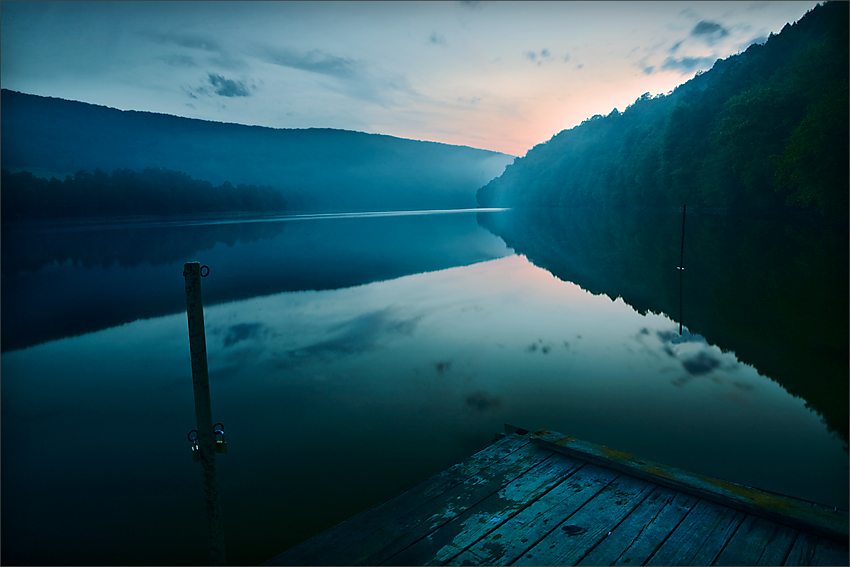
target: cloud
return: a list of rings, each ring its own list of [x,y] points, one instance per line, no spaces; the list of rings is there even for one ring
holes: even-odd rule
[[[244,82],[227,79],[220,75],[212,73],[208,74],[210,84],[211,84],[214,90],[215,94],[226,97],[246,97],[251,95]]]
[[[189,56],[183,55],[173,54],[162,59],[166,64],[178,67],[197,67],[199,66],[196,60]]]
[[[711,46],[720,39],[730,34],[721,24],[704,20],[702,20],[694,27],[690,33],[691,36],[700,39]]]
[[[176,46],[189,52],[175,53],[164,58],[165,62],[171,65],[190,67],[200,66],[197,62],[197,50],[210,54],[204,57],[208,63],[227,69],[240,69],[246,66],[243,60],[224,49],[218,41],[209,37],[195,35],[175,34],[163,33],[165,34],[145,34],[157,43],[167,45]]]
[[[300,53],[287,48],[273,48],[267,47],[259,55],[261,60],[276,65],[339,78],[352,78],[357,74],[358,66],[353,60],[346,58],[324,53],[315,49],[305,53]]]
[[[695,26],[691,32],[691,35],[696,36],[714,36],[723,37],[728,35],[729,33],[724,27],[717,23],[704,20],[702,20]]]
[[[677,71],[683,74],[687,74],[695,70],[710,68],[714,63],[716,59],[711,57],[685,57],[678,59],[667,57],[661,67],[661,70]]]
[[[419,96],[404,75],[392,73],[382,73],[377,75],[365,72],[353,80],[343,82],[336,90],[344,95],[374,103],[386,108],[400,105],[394,98],[394,94],[401,92],[408,95]]]
[[[436,33],[438,32],[433,32],[429,38],[429,43],[437,45],[446,45],[447,43],[445,37],[441,34]]]
[[[670,71],[677,71],[683,74],[687,74],[699,69],[706,69],[711,67],[717,57],[699,56],[685,56],[677,58],[673,56],[680,51],[683,46],[692,45],[697,42],[712,46],[723,38],[730,35],[729,30],[719,23],[707,20],[700,20],[691,30],[687,36],[673,43],[666,51],[670,54],[661,65],[647,65],[646,60],[648,56],[643,58],[639,65],[647,75],[659,70]],[[682,14],[689,13],[689,17],[697,17],[692,11],[687,10]],[[653,54],[660,45],[657,45],[650,50],[649,56]]]
[[[212,39],[199,36],[193,36],[189,35],[165,33],[155,34],[151,33],[146,35],[158,43],[175,45],[186,48],[193,49],[198,49],[211,52],[221,53],[222,49],[218,42]]]
[[[321,88],[330,90],[352,98],[363,100],[386,107],[393,105],[392,94],[402,92],[410,95],[419,96],[405,76],[397,73],[381,71],[370,66],[366,63],[324,52],[316,49],[306,52],[301,52],[284,47],[256,46],[251,49],[251,55],[266,63],[307,72],[320,76],[329,77],[338,81],[333,83],[322,82]]]
[[[524,53],[525,59],[526,58],[533,62],[536,62],[539,67],[544,61],[550,61],[554,58],[548,48],[544,48],[539,51],[541,52],[527,51]],[[563,61],[568,61],[569,57],[568,55]]]
[[[239,97],[247,97],[252,95],[251,90],[256,90],[257,88],[254,84],[249,88],[245,81],[239,81],[227,78],[217,73],[208,72],[207,79],[201,86],[195,87],[185,87],[184,91],[191,99],[199,99],[199,96],[210,97],[215,95],[228,98]]]
[[[186,36],[163,36],[169,38],[171,42],[182,47],[197,49],[218,53],[222,51],[221,46],[215,41],[207,38]]]

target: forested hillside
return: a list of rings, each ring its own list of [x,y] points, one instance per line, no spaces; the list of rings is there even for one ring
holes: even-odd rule
[[[486,206],[600,206],[604,207],[691,206],[749,209],[811,209],[847,215],[848,198],[848,2],[833,2],[815,7],[794,25],[788,25],[762,45],[756,43],[742,53],[716,62],[712,69],[693,78],[667,95],[644,95],[621,113],[615,109],[606,117],[598,115],[534,148],[477,192],[479,204]]]
[[[476,207],[476,189],[502,173],[514,157],[481,149],[335,129],[281,129],[206,121],[148,112],[124,111],[84,103],[24,94],[3,89],[0,126],[2,133],[2,166],[12,172],[28,171],[42,177],[62,179],[81,170],[92,175],[97,168],[105,172],[120,170],[170,169],[218,186],[226,183],[273,187],[284,195],[290,211],[349,211]]]

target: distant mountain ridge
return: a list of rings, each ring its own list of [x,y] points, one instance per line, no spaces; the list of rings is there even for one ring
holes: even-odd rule
[[[95,105],[4,90],[0,94],[0,163],[6,169],[69,174],[82,170],[92,173],[97,167],[108,173],[116,169],[143,170],[147,168],[168,168],[217,185],[226,182],[274,187],[283,193],[291,211],[344,211],[470,208],[477,206],[475,195],[478,188],[500,174],[514,157],[496,152],[433,142],[415,141],[383,135],[332,129],[281,129],[206,121],[141,111],[124,111]]]
[[[831,2],[816,6],[795,24],[789,24],[762,44],[753,44],[744,52],[716,62],[712,69],[677,87],[671,94],[652,97],[647,92],[621,113],[616,109],[607,116],[598,115],[569,130],[564,130],[545,143],[536,146],[478,192],[478,202],[484,206],[643,207],[695,206],[734,209],[810,209],[846,215],[848,210],[848,66],[848,2]]]

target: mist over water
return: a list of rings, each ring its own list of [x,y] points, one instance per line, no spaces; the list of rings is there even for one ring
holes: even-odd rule
[[[296,215],[281,217],[222,219],[203,218],[178,221],[92,224],[5,226],[2,243],[3,299],[3,352],[48,340],[97,330],[138,319],[185,311],[185,297],[179,293],[183,262],[198,260],[210,266],[215,276],[204,280],[203,297],[207,305],[284,291],[339,288],[496,258],[509,253],[502,240],[479,228],[473,210],[431,211]]]
[[[748,331],[724,332],[736,320],[705,303],[718,282],[749,281],[740,264],[710,253],[698,234],[712,232],[711,220],[694,221],[685,266],[704,283],[686,279],[683,332],[678,333],[678,240],[666,243],[667,225],[681,228],[676,212],[660,218],[594,217],[529,220],[514,212],[303,218],[296,221],[95,228],[30,232],[26,239],[3,236],[3,391],[2,402],[3,513],[17,520],[4,526],[3,563],[56,564],[202,564],[208,561],[200,466],[193,462],[185,434],[195,426],[182,269],[183,261],[210,265],[210,275],[202,280],[213,417],[227,426],[228,454],[216,456],[229,563],[254,565],[459,461],[488,444],[505,422],[534,430],[543,427],[704,474],[841,507],[848,501],[846,439],[824,422],[840,419],[820,398],[839,397],[826,373],[812,374],[826,394],[796,390],[794,379],[760,367],[763,346]],[[805,341],[788,329],[770,336],[775,350],[798,350],[797,367],[827,368],[835,358],[825,334],[846,335],[846,328],[820,327]],[[767,306],[782,287],[798,290],[805,266],[775,268],[785,276],[778,283],[766,263],[757,265],[765,277],[759,295]],[[823,302],[837,301],[827,285],[816,290]],[[766,311],[756,304],[741,314],[746,320]],[[669,267],[663,254],[669,246],[676,256]],[[724,275],[723,266],[736,265],[735,277]],[[797,258],[785,242],[786,257]]]

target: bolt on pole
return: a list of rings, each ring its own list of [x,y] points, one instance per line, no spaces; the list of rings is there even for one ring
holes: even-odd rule
[[[212,417],[205,339],[203,307],[200,280],[202,268],[198,262],[184,263],[184,270],[191,363],[200,459],[203,471],[203,484],[208,524],[209,546],[211,565],[226,565],[224,538],[215,461],[215,438]]]

